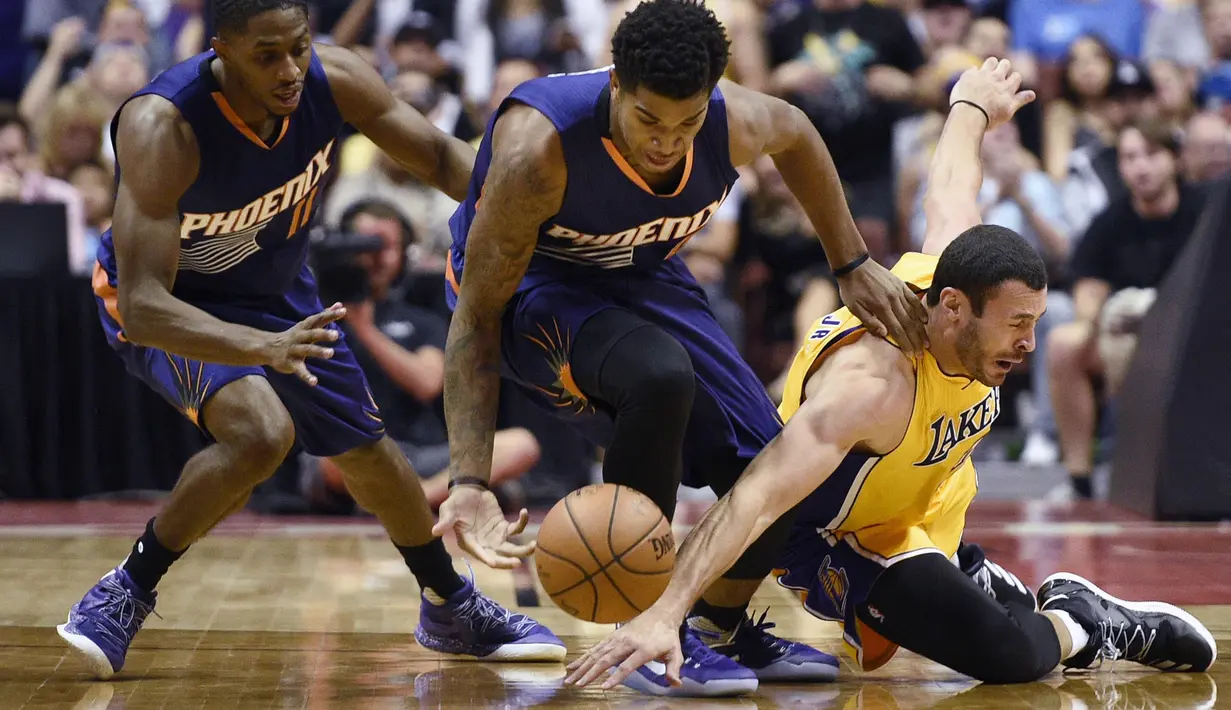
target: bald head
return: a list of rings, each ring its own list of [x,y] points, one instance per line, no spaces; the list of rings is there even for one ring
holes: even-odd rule
[[[1202,182],[1214,179],[1231,171],[1231,127],[1221,114],[1216,112],[1200,112],[1193,116],[1185,127],[1182,155],[1183,169],[1186,179],[1193,182]]]

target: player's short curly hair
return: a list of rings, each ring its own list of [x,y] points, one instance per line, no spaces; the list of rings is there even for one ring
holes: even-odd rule
[[[723,27],[714,14],[699,0],[646,0],[626,15],[616,28],[612,40],[612,53],[615,72],[621,84],[632,90],[642,86],[664,97],[681,100],[712,90],[727,69],[730,44]]]
[[[942,290],[947,287],[956,288],[970,299],[975,317],[981,316],[988,300],[1002,284],[1014,280],[1023,282],[1031,290],[1040,291],[1048,286],[1047,271],[1042,258],[1033,246],[1013,230],[995,225],[982,224],[968,229],[946,247],[939,258],[926,301],[929,306],[937,305]]]
[[[280,10],[292,8],[302,9],[306,16],[308,12],[306,0],[212,0],[213,10],[213,22],[216,33],[242,33],[246,31],[249,20],[257,15],[272,10]]]

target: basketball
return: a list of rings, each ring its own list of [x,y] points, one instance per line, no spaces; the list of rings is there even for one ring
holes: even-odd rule
[[[579,619],[603,624],[629,621],[656,601],[666,587],[674,567],[675,545],[670,524],[656,504],[643,494],[626,486],[599,483],[576,490],[558,502],[550,511],[540,526],[535,557],[538,574],[543,589],[560,608]]]

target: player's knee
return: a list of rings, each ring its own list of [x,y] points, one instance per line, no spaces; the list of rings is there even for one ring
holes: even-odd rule
[[[653,348],[646,348],[638,369],[628,372],[623,401],[617,405],[626,410],[633,408],[643,409],[663,415],[686,414],[691,411],[695,390],[695,373],[690,356],[680,343],[665,332],[657,331]]]
[[[253,486],[266,478],[282,463],[295,441],[295,430],[292,418],[264,378],[246,378],[227,385],[212,398],[204,413],[206,427],[217,442],[231,451],[241,469],[251,475]]]
[[[285,409],[280,406],[257,414],[249,420],[251,427],[248,431],[232,437],[229,442],[239,453],[243,461],[252,464],[253,468],[265,471],[261,480],[270,475],[284,460],[294,444],[295,434],[293,422]]]

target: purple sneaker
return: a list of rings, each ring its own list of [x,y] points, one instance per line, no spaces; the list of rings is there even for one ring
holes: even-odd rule
[[[823,682],[835,680],[841,663],[836,658],[804,644],[777,637],[767,632],[776,625],[766,621],[767,609],[756,623],[746,616],[734,632],[721,632],[704,618],[696,617],[689,619],[690,628],[715,651],[752,670],[761,682]]]
[[[681,648],[684,658],[680,672],[681,687],[672,687],[665,677],[666,668],[661,662],[651,661],[629,675],[623,682],[625,686],[649,695],[680,697],[708,697],[735,696],[755,692],[758,686],[758,678],[754,672],[707,646],[686,625],[681,631]]]
[[[415,638],[423,647],[442,653],[475,657],[492,661],[548,661],[559,662],[564,660],[566,652],[565,644],[547,628],[531,618],[504,608],[478,591],[471,580],[464,580],[464,586],[440,605],[434,605],[425,597],[421,600],[420,623],[415,632]]]
[[[56,626],[59,635],[91,669],[99,680],[105,680],[122,669],[130,643],[148,615],[153,611],[157,594],[141,590],[121,567],[117,567],[104,576],[70,611],[67,623]]]

